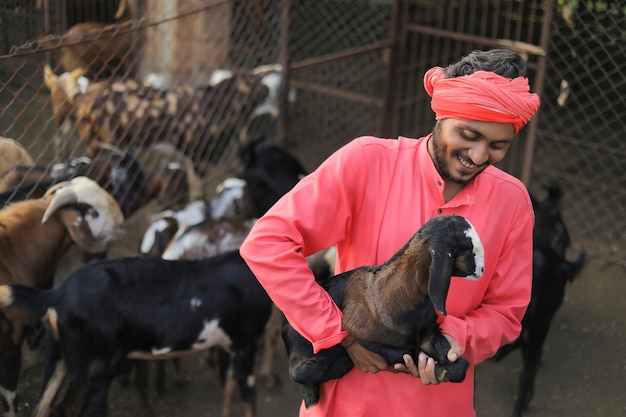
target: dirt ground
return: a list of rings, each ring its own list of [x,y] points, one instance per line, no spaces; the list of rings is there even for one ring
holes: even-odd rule
[[[623,392],[626,381],[626,329],[624,325],[626,284],[623,268],[590,259],[587,265],[575,282],[569,286],[565,302],[555,318],[545,348],[543,365],[538,374],[535,397],[526,416],[531,417],[565,416],[577,417],[626,415],[626,397]],[[185,380],[181,386],[174,386],[171,377],[165,393],[159,396],[152,392],[157,417],[220,417],[221,391],[215,371],[206,365],[203,354],[195,354],[184,358],[183,365]],[[515,352],[501,362],[486,361],[477,368],[476,408],[478,416],[509,416],[514,401],[521,364],[519,352]],[[298,387],[289,378],[286,372],[285,352],[281,349],[275,356],[275,370],[282,380],[280,387],[271,390],[259,385],[257,409],[259,417],[281,417],[296,416],[300,399]],[[38,352],[27,352],[19,389],[21,416],[28,416],[27,409],[35,400],[41,385],[41,359]],[[135,388],[116,381],[109,396],[109,417],[145,416]],[[137,239],[131,237],[144,227],[144,221],[136,217],[129,224],[128,237],[114,246],[110,255],[117,256],[134,253],[138,245]],[[232,417],[244,416],[240,401],[235,401]],[[58,276],[63,276],[72,266],[69,260]],[[71,252],[67,259],[73,259]]]

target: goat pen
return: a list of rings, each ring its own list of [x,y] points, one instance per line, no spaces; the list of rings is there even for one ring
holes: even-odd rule
[[[534,411],[568,415],[619,414],[626,406],[615,388],[622,383],[617,376],[596,377],[596,372],[582,365],[583,381],[578,385],[560,357],[567,349],[571,363],[588,362],[589,352],[606,357],[588,335],[618,352],[626,346],[626,336],[618,324],[624,311],[617,296],[624,288],[626,221],[625,166],[620,162],[626,153],[624,109],[626,38],[626,13],[620,1],[505,0],[490,2],[476,0],[412,1],[382,0],[208,0],[198,3],[137,0],[124,24],[96,37],[132,36],[132,52],[123,66],[107,68],[98,80],[140,80],[157,73],[166,86],[206,83],[214,69],[248,71],[263,64],[284,65],[279,116],[258,118],[249,126],[250,140],[263,135],[268,143],[279,143],[297,155],[310,171],[335,149],[361,134],[420,136],[430,131],[434,120],[420,82],[427,67],[451,63],[474,48],[509,47],[528,53],[532,89],[541,93],[542,105],[533,123],[524,130],[502,167],[525,181],[531,191],[540,194],[542,184],[556,179],[564,189],[563,214],[571,230],[573,248],[583,244],[588,249],[589,265],[573,285],[555,322],[554,333],[540,376]],[[60,58],[68,40],[82,46],[89,39],[73,40],[62,34],[73,25],[91,20],[115,26],[117,0],[55,1],[17,0],[0,4],[0,135],[13,139],[25,147],[37,165],[51,166],[58,162],[53,140],[56,133],[49,93],[43,82],[44,64],[50,64],[58,75],[63,72]],[[495,413],[494,407],[508,412],[514,396],[514,377],[510,386],[484,376],[477,394],[477,409]],[[236,141],[231,150],[201,178],[201,189],[208,195],[235,167]],[[130,148],[147,172],[183,158],[179,154]],[[82,157],[86,148],[70,125],[65,133],[68,157]],[[506,378],[508,362],[485,365],[485,373]],[[143,218],[131,217],[129,228],[141,229]],[[48,33],[46,46],[37,42],[42,33]],[[541,383],[541,377],[562,382],[558,384]],[[273,415],[279,415],[288,408],[282,405]],[[134,250],[141,236],[137,233]]]

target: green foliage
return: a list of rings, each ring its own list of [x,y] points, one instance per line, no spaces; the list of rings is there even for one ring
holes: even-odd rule
[[[612,1],[600,0],[596,1],[570,0],[556,0],[560,8],[570,7],[574,10],[581,9],[591,12],[600,13],[606,13],[617,17],[626,15],[626,5],[619,1]]]

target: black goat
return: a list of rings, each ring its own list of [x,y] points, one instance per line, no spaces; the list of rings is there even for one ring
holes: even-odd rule
[[[0,307],[12,306],[43,321],[48,327],[44,376],[45,387],[33,415],[46,417],[67,373],[73,378],[73,386],[80,390],[77,417],[106,416],[108,390],[112,380],[123,371],[127,359],[166,359],[219,345],[230,353],[236,380],[246,407],[246,417],[253,417],[255,408],[254,359],[258,342],[271,311],[271,301],[236,250],[207,259],[196,261],[169,261],[147,257],[135,257],[94,261],[77,269],[60,285],[50,291],[42,291],[26,285],[0,285]],[[221,369],[221,377],[225,377],[227,369]],[[227,404],[222,408],[227,416]],[[233,391],[233,386],[224,389]]]
[[[469,363],[463,358],[451,363],[447,358],[450,345],[437,324],[435,308],[442,314],[446,314],[445,304],[451,275],[475,279],[481,276],[484,268],[484,250],[475,229],[466,219],[460,216],[437,216],[430,220],[414,234],[407,244],[385,263],[377,266],[364,266],[318,281],[343,311],[343,328],[348,331],[365,347],[385,357],[390,365],[403,362],[402,354],[410,353],[416,362],[419,352],[423,351],[437,361],[436,374],[440,381],[461,382],[464,378]],[[283,332],[283,336],[289,358],[289,371],[292,378],[303,386],[304,403],[307,408],[319,402],[319,383],[343,376],[352,368],[353,364],[346,350],[339,344],[314,354],[311,344],[286,321]],[[393,330],[387,323],[395,323]],[[397,327],[404,327],[399,333]]]
[[[217,187],[216,193],[209,202],[197,201],[190,204],[184,209],[177,212],[168,211],[158,214],[144,235],[141,245],[140,253],[172,260],[197,259],[240,245],[254,222],[254,218],[263,215],[279,198],[293,187],[307,173],[297,158],[279,146],[260,146],[262,139],[258,139],[243,148],[239,155],[241,166],[239,170],[242,178],[228,178]],[[263,339],[257,375],[269,389],[280,383],[278,376],[274,372],[274,355],[280,339],[280,333],[284,316],[274,305]],[[328,269],[321,256],[317,256],[317,261],[311,264],[316,274],[326,273]],[[156,382],[159,391],[163,390],[164,380],[163,366],[159,364],[159,373]],[[144,367],[139,373],[145,378],[146,372]],[[144,387],[147,382],[143,381],[138,384]]]
[[[246,183],[246,199],[250,216],[259,218],[282,196],[288,192],[307,172],[297,159],[284,149],[278,146],[272,145],[258,147],[259,141],[254,141],[240,152],[240,159],[243,166],[241,177]]]
[[[516,341],[502,347],[494,356],[495,360],[500,360],[517,348],[521,348],[522,352],[523,369],[520,377],[517,398],[514,405],[513,417],[521,417],[527,409],[533,397],[536,375],[541,363],[543,347],[552,321],[563,300],[566,285],[574,279],[586,263],[586,253],[582,247],[579,251],[576,258],[573,262],[566,259],[566,252],[571,243],[568,231],[562,217],[559,205],[562,193],[558,185],[552,184],[545,187],[548,193],[546,198],[542,200],[532,199],[535,216],[535,223],[533,237],[533,283],[531,300],[522,322],[522,332]]]

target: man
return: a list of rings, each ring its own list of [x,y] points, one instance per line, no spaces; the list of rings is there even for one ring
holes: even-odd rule
[[[300,416],[373,417],[392,416],[475,417],[473,398],[475,365],[489,358],[503,345],[515,339],[521,330],[521,321],[530,298],[531,283],[533,211],[527,191],[521,182],[493,166],[504,157],[516,135],[538,109],[540,99],[529,90],[525,64],[518,54],[506,50],[475,51],[447,69],[436,67],[426,73],[423,81],[437,119],[433,133],[419,139],[401,137],[396,140],[363,137],[355,139],[334,153],[311,174],[302,180],[258,221],[241,248],[241,253],[258,279],[295,329],[313,343],[314,352],[342,343],[356,366],[344,377],[321,384],[320,403],[307,410],[301,405]],[[468,218],[477,230],[485,249],[485,270],[481,279],[472,282],[453,277],[447,300],[448,316],[438,316],[438,322],[451,346],[448,356],[453,361],[462,356],[472,364],[463,383],[438,383],[434,373],[434,360],[421,353],[417,365],[405,354],[405,363],[389,367],[383,358],[367,350],[342,328],[342,314],[330,297],[315,281],[304,257],[334,245],[337,249],[336,273],[367,265],[379,264],[390,258],[429,218],[443,214],[457,214]]]

